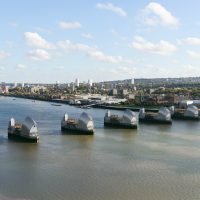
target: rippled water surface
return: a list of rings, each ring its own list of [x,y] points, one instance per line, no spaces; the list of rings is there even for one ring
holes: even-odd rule
[[[83,110],[66,105],[58,106],[52,106],[51,103],[37,101],[33,102],[29,100],[0,97],[0,199],[3,200],[15,199],[20,200],[24,199],[47,200],[128,200],[196,200],[200,198],[200,122],[194,121],[174,121],[172,125],[140,125],[138,130],[104,129],[103,124],[103,117],[106,110],[92,109],[84,110],[88,112],[93,116],[95,123],[96,131],[94,136],[88,136],[62,135],[60,129],[60,122],[65,112],[68,112],[72,117],[77,117]],[[23,120],[28,115],[32,116],[38,124],[40,132],[40,142],[37,144],[31,144],[7,141],[7,127],[9,119],[12,116],[19,120]]]

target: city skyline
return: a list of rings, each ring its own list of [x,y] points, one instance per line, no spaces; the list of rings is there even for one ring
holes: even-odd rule
[[[76,78],[80,78],[80,82],[91,79],[95,82],[111,80],[119,80],[137,78],[180,77],[199,76],[200,72],[199,62],[200,58],[200,37],[198,37],[200,30],[200,14],[198,10],[200,3],[196,0],[178,3],[171,0],[167,1],[162,0],[154,1],[141,0],[140,2],[126,1],[106,1],[92,0],[73,2],[66,0],[59,0],[55,2],[45,0],[41,2],[37,0],[32,2],[21,0],[14,2],[9,0],[1,3],[0,13],[1,19],[0,54],[0,78],[1,82],[30,82],[53,83],[58,80],[61,82],[73,82]],[[192,10],[192,15],[185,14]]]

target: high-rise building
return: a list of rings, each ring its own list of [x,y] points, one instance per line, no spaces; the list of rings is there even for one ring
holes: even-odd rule
[[[75,86],[79,87],[79,79],[77,77],[75,81]]]
[[[112,89],[112,96],[117,96],[118,92],[117,89]]]
[[[71,83],[70,86],[72,91],[75,91],[75,87],[74,83]]]
[[[58,79],[56,82],[56,85],[60,85],[60,81]]]
[[[92,80],[93,79],[90,79],[88,80],[88,84],[91,88],[93,83]]]

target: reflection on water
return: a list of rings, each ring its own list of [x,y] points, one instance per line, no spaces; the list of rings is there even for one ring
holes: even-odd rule
[[[137,200],[175,200],[179,199],[184,200],[199,199],[200,195],[199,189],[200,185],[200,122],[187,121],[174,121],[172,125],[139,125],[138,130],[128,130],[107,128],[103,129],[103,117],[106,110],[91,109],[87,110],[94,118],[96,129],[95,135],[91,136],[79,135],[81,136],[62,134],[60,128],[60,122],[64,113],[68,112],[71,116],[75,117],[79,116],[82,111],[81,109],[72,107],[65,105],[56,107],[47,102],[18,99],[14,101],[10,98],[0,98],[0,200],[16,199],[19,200],[25,199],[72,200],[100,200],[104,199],[109,200],[128,200],[132,199]],[[7,140],[7,126],[9,118],[12,116],[19,120],[23,120],[27,115],[31,116],[38,122],[40,134],[40,142],[36,144],[19,143]]]

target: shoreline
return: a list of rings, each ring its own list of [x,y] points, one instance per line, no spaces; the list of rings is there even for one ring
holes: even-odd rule
[[[45,99],[37,97],[29,97],[25,96],[11,95],[4,95],[0,94],[0,96],[6,97],[17,98],[28,99],[32,100],[43,101],[57,103],[67,104],[70,102],[68,101],[64,101],[57,99]]]
[[[0,96],[6,97],[27,99],[41,101],[56,103],[65,104],[63,105],[68,105],[81,108],[81,107],[82,106],[71,105],[69,104],[69,100],[52,99],[45,99],[37,97],[17,96],[19,95],[4,95],[0,94]],[[102,105],[96,104],[98,105],[91,105],[93,106],[88,105],[88,107],[96,108],[99,109],[103,109],[116,110],[123,111],[127,109],[129,109],[136,112],[139,112],[140,109],[144,107],[137,107],[121,106],[106,105]],[[159,109],[157,108],[145,108],[146,111],[149,112],[147,111],[154,112],[158,112]],[[82,108],[83,109],[87,109],[87,107],[84,108],[84,105]]]

